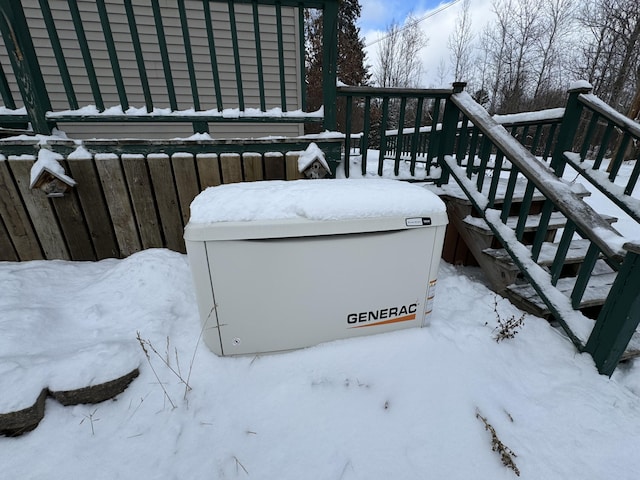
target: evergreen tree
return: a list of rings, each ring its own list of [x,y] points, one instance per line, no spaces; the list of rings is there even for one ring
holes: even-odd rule
[[[365,64],[364,39],[360,37],[360,29],[356,24],[361,12],[361,7],[358,0],[341,0],[339,5],[338,24],[338,52],[337,73],[339,80],[348,85],[357,86],[367,85],[370,75],[368,71],[368,66]]]
[[[370,76],[365,60],[364,41],[360,36],[360,30],[356,23],[361,13],[361,7],[358,0],[340,0],[338,11],[338,43],[337,76],[339,80],[345,84],[353,86],[362,86],[368,84]],[[307,97],[307,111],[315,111],[323,105],[322,90],[322,24],[323,20],[321,11],[307,10],[305,16],[306,69]],[[338,130],[343,130],[345,121],[344,106],[344,100],[338,103]],[[355,120],[354,131],[359,128],[358,124],[361,123],[361,113],[356,113],[355,109],[351,121]],[[314,127],[306,128],[309,133]]]

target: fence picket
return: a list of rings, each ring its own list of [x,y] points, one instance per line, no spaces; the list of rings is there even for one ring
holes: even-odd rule
[[[65,239],[60,229],[56,216],[49,199],[43,191],[29,189],[30,177],[30,171],[34,161],[21,158],[9,157],[9,165],[18,186],[22,199],[31,219],[33,226],[43,250],[46,259],[60,259],[69,260],[70,258]]]
[[[262,155],[258,153],[247,152],[242,155],[243,168],[244,172],[244,181],[248,182],[255,181],[264,180],[264,175],[262,163]]]
[[[30,222],[28,213],[24,208],[20,194],[16,187],[11,175],[7,161],[2,157],[0,157],[0,189],[3,193],[0,196],[0,216],[4,224],[8,235],[7,240],[11,239],[12,248],[5,251],[3,247],[1,260],[10,260],[14,259],[13,248],[19,260],[44,259],[43,255],[35,232]]]
[[[182,233],[183,229],[182,216],[179,204],[170,158],[168,154],[151,154],[146,157],[155,196],[155,200],[160,218],[161,226],[164,239],[164,244],[167,248],[184,253],[185,247]]]
[[[163,246],[159,223],[154,202],[154,194],[148,172],[145,157],[140,154],[123,154],[121,157],[128,189],[130,194],[135,217],[139,232],[142,245],[142,248],[158,248]]]
[[[231,153],[224,153],[220,155],[220,160],[223,183],[235,183],[243,181],[243,175],[240,160],[241,158],[239,154]]]
[[[12,243],[9,237],[9,233],[6,228],[3,220],[0,214],[0,258],[7,259],[4,261],[18,261],[19,259]]]
[[[171,161],[177,190],[180,209],[184,226],[188,223],[190,215],[190,204],[198,193],[200,193],[200,187],[198,181],[195,164],[195,160],[193,154],[187,153],[177,153],[171,156]]]
[[[208,187],[220,185],[222,183],[220,175],[220,167],[218,155],[214,153],[208,154],[196,154],[196,160],[201,189],[203,190]]]
[[[119,257],[119,250],[108,209],[94,163],[93,159],[90,155],[88,158],[80,158],[76,157],[67,159],[68,173],[78,183],[75,188],[84,216],[92,243],[98,260],[106,258]]]
[[[124,257],[141,250],[141,244],[134,218],[134,214],[119,157],[114,154],[100,154],[95,156],[95,164],[114,229],[120,255]]]
[[[266,153],[264,156],[264,180],[286,180],[286,175],[285,162],[282,154],[275,154]]]

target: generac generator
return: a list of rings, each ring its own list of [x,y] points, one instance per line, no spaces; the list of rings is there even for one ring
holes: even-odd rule
[[[434,194],[422,187],[390,180],[302,180],[293,182],[263,182],[212,187],[199,195],[191,206],[192,214],[184,234],[206,345],[217,355],[244,355],[291,350],[333,340],[384,332],[404,328],[425,326],[429,322],[447,219],[444,203]]]

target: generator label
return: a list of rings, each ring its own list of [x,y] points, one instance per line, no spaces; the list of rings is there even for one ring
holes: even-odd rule
[[[437,279],[429,281],[425,306],[425,311],[422,326],[426,326],[429,320],[428,317],[432,313],[437,281]]]
[[[433,223],[432,222],[430,217],[418,217],[414,218],[407,218],[405,219],[405,223],[407,227],[414,227],[429,226]]]
[[[356,328],[369,327],[410,321],[416,319],[417,303],[407,305],[403,305],[398,307],[392,307],[371,311],[366,311],[348,314],[346,318],[349,328]]]

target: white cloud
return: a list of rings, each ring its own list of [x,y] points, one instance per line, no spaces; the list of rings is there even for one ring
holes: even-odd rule
[[[447,43],[449,36],[454,29],[456,18],[462,8],[463,3],[459,2],[449,7],[420,22],[420,27],[429,39],[428,45],[422,50],[420,55],[423,61],[424,71],[421,87],[439,87],[438,70],[439,65],[443,60],[449,69],[450,52],[447,47]],[[477,35],[493,17],[491,6],[492,0],[471,0],[470,9],[473,30]],[[378,44],[374,42],[386,33],[378,29],[365,30],[363,26],[361,33],[365,39],[367,58],[370,65],[374,67],[376,61]],[[378,0],[366,1],[366,9],[363,5],[363,15],[367,14],[369,20],[361,25],[373,24],[372,18],[376,15],[378,7],[382,5]],[[427,10],[415,11],[414,15],[418,18],[426,17],[436,9],[432,8]],[[389,18],[389,4],[385,3],[386,14]],[[446,82],[452,79],[446,77]]]

